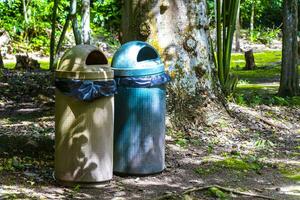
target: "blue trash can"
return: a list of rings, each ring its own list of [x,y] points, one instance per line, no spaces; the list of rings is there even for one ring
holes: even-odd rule
[[[125,44],[118,50],[114,56],[112,63],[112,68],[115,74],[115,78],[118,88],[115,98],[115,113],[114,136],[114,173],[121,175],[146,175],[158,173],[163,171],[165,167],[165,121],[166,105],[165,101],[166,95],[166,84],[171,78],[165,73],[164,66],[157,51],[147,43],[139,41],[134,41]]]

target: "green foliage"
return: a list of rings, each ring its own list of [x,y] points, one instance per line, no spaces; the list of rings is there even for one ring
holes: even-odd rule
[[[16,156],[15,156],[11,158],[5,158],[1,160],[0,161],[0,172],[3,171],[11,171],[20,170],[24,169],[25,165],[24,161],[20,158]]]
[[[106,30],[112,32],[118,32],[119,30],[121,18],[121,12],[120,14],[121,5],[120,1],[114,0],[99,0],[94,2],[92,5],[91,15],[92,21],[94,26],[102,27]]]
[[[261,139],[260,139],[255,142],[255,146],[260,149],[266,149],[272,147],[276,146],[275,145],[274,143],[269,140]]]
[[[258,89],[248,88],[250,89],[246,89],[252,93],[246,93],[245,90],[237,90],[237,94],[234,97],[235,102],[240,105],[247,106],[267,105],[272,106],[300,106],[300,97],[287,97],[285,98],[274,95],[275,94],[266,93],[264,89]],[[276,91],[278,87],[277,86],[274,90]]]
[[[260,43],[269,45],[271,44],[273,40],[278,38],[280,33],[281,33],[281,29],[279,28],[258,28],[260,29],[256,29],[253,31],[251,37],[252,37],[251,39],[249,34],[248,36],[250,41],[250,38],[252,42]]]
[[[255,23],[259,26],[268,28],[279,27],[282,23],[282,4],[283,0],[271,0],[273,1],[265,0],[242,0],[240,10],[241,8],[241,17],[242,27],[246,28],[250,28],[251,14],[252,6],[254,5],[255,6],[254,11],[255,9]]]
[[[102,40],[103,40],[109,44],[110,46],[115,47],[119,46],[118,35],[120,27],[121,17],[121,2],[116,0],[98,0],[92,3],[91,18],[92,20],[91,27],[93,31],[93,36],[97,37],[101,36]]]
[[[21,51],[25,52],[29,51],[40,51],[44,54],[49,55],[51,24],[51,19],[53,8],[53,1],[49,0],[34,0],[26,1],[27,3],[28,23],[25,22],[24,17],[22,1],[20,0],[5,0],[0,2],[0,13],[2,14],[0,20],[0,28],[8,31],[13,41],[12,45],[15,51]],[[92,34],[98,39],[99,34],[104,41],[108,42],[111,45],[118,45],[117,38],[120,22],[120,1],[114,0],[97,0],[92,2],[91,9],[91,24]],[[62,28],[68,13],[69,7],[69,1],[65,0],[61,0],[59,4],[56,22],[57,31],[56,34],[57,38],[61,34]],[[80,7],[78,9],[80,12]]]
[[[9,0],[5,1],[0,1],[0,13],[6,13],[0,19],[0,27],[3,27],[4,30],[8,31],[13,41],[13,45],[18,51],[20,50],[19,46],[27,47],[22,51],[37,51],[41,50],[43,53],[48,54],[49,52],[49,35],[51,31],[51,27],[50,22],[52,12],[53,2],[49,0],[32,0],[27,2],[26,10],[28,14],[28,23],[25,22],[24,17],[22,1],[20,0]],[[65,10],[68,1],[63,0],[61,4],[57,21],[61,23],[66,15]]]

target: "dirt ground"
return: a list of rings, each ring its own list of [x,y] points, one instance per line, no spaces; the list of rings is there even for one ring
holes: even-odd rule
[[[13,73],[6,70],[1,78],[0,89],[1,98],[0,103],[0,199],[112,199],[116,200],[127,199],[257,199],[300,200],[300,147],[300,107],[268,106],[244,107],[231,103],[229,107],[232,117],[224,113],[216,113],[215,118],[208,119],[205,125],[191,128],[185,132],[175,132],[168,126],[166,140],[166,169],[160,174],[143,177],[124,177],[114,176],[112,181],[103,184],[96,188],[85,188],[78,184],[68,188],[58,185],[53,178],[54,150],[54,94],[49,72],[41,72],[31,73],[27,72]]]

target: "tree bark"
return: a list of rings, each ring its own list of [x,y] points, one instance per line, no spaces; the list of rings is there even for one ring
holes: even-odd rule
[[[251,12],[250,25],[250,33],[251,41],[253,41],[254,37],[253,39],[254,25],[255,19],[254,21],[255,9],[255,5],[256,1],[254,0],[252,0]]]
[[[63,29],[58,42],[57,45],[55,53],[55,58],[58,55],[62,46],[63,42],[64,39],[68,28],[71,20],[71,16],[69,13],[66,19],[65,23],[63,27]]]
[[[31,70],[40,69],[40,65],[38,61],[32,58],[31,58],[27,55],[18,54],[14,56],[16,57],[16,62],[15,69],[18,70],[29,70],[29,71]]]
[[[59,0],[54,0],[53,13],[52,12],[51,27],[52,31],[51,31],[50,48],[50,62],[49,66],[51,71],[55,70],[54,69],[54,65],[55,49],[55,38],[56,26],[57,10],[59,2]]]
[[[1,49],[0,50],[0,68],[4,68],[4,64],[2,56]]]
[[[75,40],[76,45],[82,44],[82,39],[80,33],[80,31],[78,26],[77,15],[76,17],[77,11],[77,0],[71,0],[70,7],[70,15],[72,23],[72,27]]]
[[[125,0],[123,6],[122,12],[121,37],[121,42],[123,43],[134,40],[139,40],[146,41],[158,50],[164,62],[167,69],[173,78],[168,91],[169,97],[169,106],[173,116],[183,124],[186,120],[190,124],[200,119],[201,122],[209,118],[208,115],[215,113],[205,109],[216,108],[222,104],[217,100],[220,93],[220,87],[217,80],[216,69],[212,62],[212,56],[208,38],[208,31],[209,21],[207,15],[207,8],[205,0],[196,1],[168,0],[153,1],[141,0]],[[216,106],[207,106],[215,103]]]
[[[295,96],[299,94],[299,78],[297,61],[298,55],[298,44],[297,40],[298,26],[298,0],[284,0],[284,11],[283,28],[283,35],[282,66],[279,93],[280,96]]]
[[[241,52],[240,41],[240,7],[239,7],[237,15],[236,24],[235,40],[235,51],[237,52]]]
[[[23,10],[23,12],[25,24],[28,24],[29,22],[28,14],[27,9],[27,4],[26,0],[22,0]]]
[[[245,70],[254,70],[256,68],[255,61],[253,53],[253,52],[252,48],[251,50],[245,52],[245,57],[246,63]]]
[[[82,35],[83,43],[86,44],[90,44],[90,0],[82,0]]]

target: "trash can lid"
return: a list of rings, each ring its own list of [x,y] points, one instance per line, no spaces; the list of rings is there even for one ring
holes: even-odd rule
[[[107,58],[100,50],[93,46],[89,45],[78,45],[66,51],[66,53],[62,57],[56,70],[55,74],[57,78],[77,79],[84,80],[109,79],[113,79],[113,70],[109,67]]]
[[[155,74],[159,73],[164,72],[164,66],[158,53],[153,47],[148,44],[144,42],[138,41],[132,41],[123,45],[115,54],[112,61],[112,69],[114,70],[115,76],[141,76]]]

